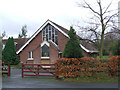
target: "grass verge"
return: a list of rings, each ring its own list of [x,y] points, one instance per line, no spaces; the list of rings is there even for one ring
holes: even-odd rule
[[[62,79],[63,81],[70,82],[74,82],[87,83],[118,83],[118,77],[117,76],[115,77],[106,77],[102,78],[98,77],[97,78],[93,77],[95,78],[91,77],[82,77],[70,78],[66,78]]]
[[[11,65],[11,69],[21,69],[22,67],[23,66],[19,63],[18,65]]]
[[[108,59],[110,57],[108,56],[103,56],[103,59]],[[98,55],[97,57],[99,57]]]

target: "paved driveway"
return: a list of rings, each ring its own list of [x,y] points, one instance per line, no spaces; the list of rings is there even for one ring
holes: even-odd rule
[[[2,80],[2,87],[5,88],[118,88],[118,84],[116,83],[78,83],[70,82],[66,82],[55,80],[55,78],[53,77],[23,77],[22,79],[21,74],[21,70],[18,70],[15,69],[11,70],[11,76],[9,77],[3,77]]]

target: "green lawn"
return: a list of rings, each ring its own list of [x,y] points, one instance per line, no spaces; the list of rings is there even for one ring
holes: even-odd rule
[[[94,77],[90,77],[84,76],[73,78],[65,78],[61,79],[62,81],[71,82],[80,82],[83,83],[81,82],[86,83],[93,83],[91,82],[96,83],[118,83],[118,81],[119,77],[117,76],[111,77],[107,75],[109,74],[101,73],[99,74],[97,75],[99,76]]]
[[[16,65],[11,65],[11,69],[21,69],[22,65],[20,64]]]
[[[104,60],[105,59],[109,58],[109,56],[103,56]],[[99,57],[98,55],[97,57]]]

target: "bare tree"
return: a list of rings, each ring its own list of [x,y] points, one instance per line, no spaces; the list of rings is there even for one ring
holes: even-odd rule
[[[25,26],[22,26],[21,33],[19,33],[18,38],[26,38],[27,36],[27,25],[23,25]]]
[[[91,17],[89,21],[91,22],[88,22],[89,26],[88,27],[84,27],[78,26],[79,27],[85,32],[89,32],[89,33],[85,35],[87,35],[86,40],[87,40],[93,43],[97,46],[99,50],[99,55],[101,59],[103,55],[103,48],[104,38],[106,34],[111,33],[119,33],[119,29],[114,29],[117,31],[113,32],[112,29],[113,28],[118,28],[114,25],[115,21],[114,19],[116,19],[114,18],[118,16],[118,11],[116,10],[109,10],[110,7],[112,3],[112,1],[107,5],[109,6],[103,7],[102,3],[103,5],[103,1],[101,0],[96,0],[97,8],[97,9],[90,4],[84,0],[83,0],[84,4],[77,3],[79,7],[82,7],[87,9],[91,11],[93,16],[92,19]]]
[[[6,33],[5,30],[2,34],[2,37],[6,37]]]

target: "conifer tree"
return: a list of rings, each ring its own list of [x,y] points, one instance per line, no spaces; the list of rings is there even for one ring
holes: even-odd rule
[[[3,51],[3,55],[2,58],[3,62],[7,63],[9,60],[10,63],[15,65],[19,63],[19,59],[16,53],[16,45],[15,47],[13,36],[11,39],[10,36],[6,43],[5,47]]]
[[[80,45],[80,43],[77,38],[75,30],[74,31],[73,27],[70,27],[70,32],[69,30],[68,34],[70,38],[67,43],[64,50],[63,55],[64,58],[79,58],[83,57],[83,55]]]

